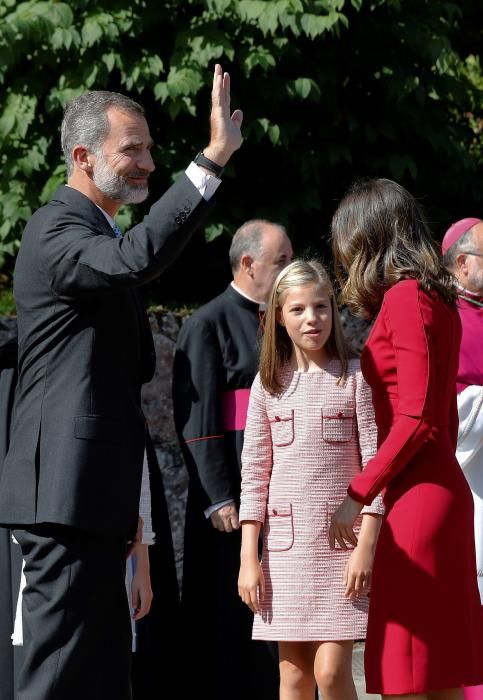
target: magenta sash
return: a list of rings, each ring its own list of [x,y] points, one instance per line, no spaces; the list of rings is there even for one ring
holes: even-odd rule
[[[240,389],[225,392],[222,397],[223,425],[225,431],[236,431],[245,429],[250,392],[250,389]]]

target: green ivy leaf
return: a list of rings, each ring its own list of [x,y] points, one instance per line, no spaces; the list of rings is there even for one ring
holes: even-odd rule
[[[100,40],[103,34],[102,28],[98,22],[94,19],[88,18],[83,27],[81,32],[82,38],[83,43],[87,46],[92,46]]]
[[[205,240],[208,242],[211,242],[220,236],[224,233],[225,229],[224,225],[220,223],[215,223],[206,227],[204,231]]]

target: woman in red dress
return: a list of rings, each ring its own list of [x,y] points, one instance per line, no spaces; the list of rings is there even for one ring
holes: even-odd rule
[[[383,490],[386,509],[374,562],[365,657],[367,691],[385,696],[403,695],[434,700],[460,700],[463,686],[483,683],[483,623],[476,581],[472,496],[455,456],[458,421],[455,388],[461,331],[452,279],[444,268],[416,200],[398,184],[384,179],[357,182],[340,203],[332,222],[333,251],[343,299],[352,310],[369,318],[378,315],[362,355],[361,366],[367,382],[371,385],[378,429],[378,451],[366,468],[351,481],[347,496],[332,518],[329,536],[332,548],[336,541],[342,546],[355,541],[352,525],[364,504],[369,504]]]

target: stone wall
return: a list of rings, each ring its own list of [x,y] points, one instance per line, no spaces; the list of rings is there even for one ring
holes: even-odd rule
[[[152,381],[143,388],[143,407],[155,445],[160,466],[170,514],[178,573],[181,574],[184,513],[187,490],[187,475],[174,429],[171,394],[172,368],[176,338],[183,319],[181,315],[170,312],[150,313],[150,320],[153,333],[157,357],[156,373]],[[355,349],[360,352],[369,330],[369,323],[358,320],[343,310],[342,319],[346,334]]]

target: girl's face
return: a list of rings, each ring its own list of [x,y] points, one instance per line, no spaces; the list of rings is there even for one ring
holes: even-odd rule
[[[325,345],[330,336],[332,328],[332,309],[329,289],[317,284],[289,288],[282,297],[282,305],[279,313],[278,322],[284,326],[292,342],[298,360],[306,359],[313,360],[318,363],[327,359],[327,353]]]

